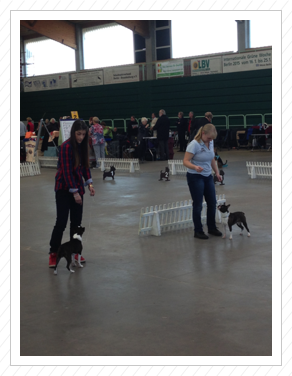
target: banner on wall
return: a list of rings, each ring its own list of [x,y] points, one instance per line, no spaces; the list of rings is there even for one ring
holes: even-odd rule
[[[266,50],[247,53],[244,53],[228,55],[222,57],[223,63],[223,73],[228,73],[233,72],[255,70],[272,68],[272,49],[270,50]]]
[[[120,83],[135,82],[139,81],[139,66],[126,66],[128,67],[124,67],[108,68],[104,69],[104,84],[111,84]]]
[[[71,80],[72,88],[78,87],[91,86],[103,85],[103,71],[101,70],[96,70],[98,71],[94,71],[79,73],[71,74]]]
[[[156,78],[163,78],[168,77],[183,76],[184,74],[184,62],[181,58],[181,60],[170,61],[158,63],[156,63]]]
[[[69,88],[69,74],[55,74],[55,75],[28,77],[23,80],[24,87],[24,91],[27,92],[39,91],[54,90],[58,89]]]
[[[199,75],[214,74],[222,73],[222,60],[221,56],[219,57],[209,58],[205,58],[195,59],[191,60],[191,76]]]

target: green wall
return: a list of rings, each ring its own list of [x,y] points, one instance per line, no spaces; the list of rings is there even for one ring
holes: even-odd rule
[[[29,116],[38,121],[46,113],[45,118],[69,116],[71,111],[78,111],[79,117],[86,120],[93,116],[97,116],[101,119],[128,118],[133,114],[138,118],[143,116],[150,117],[152,112],[158,113],[159,109],[164,108],[168,117],[177,116],[178,111],[183,111],[187,116],[190,110],[197,116],[202,116],[207,111],[211,111],[215,115],[266,113],[272,113],[272,69],[264,69],[257,71],[253,71],[177,78],[120,84],[107,85],[25,93],[21,91],[21,107],[20,111],[22,120]],[[258,123],[259,118],[251,119],[250,122]],[[240,124],[242,120],[234,118],[234,122]],[[220,122],[219,118],[213,123]]]

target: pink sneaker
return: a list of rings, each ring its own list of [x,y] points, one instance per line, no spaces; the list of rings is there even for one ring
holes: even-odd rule
[[[49,268],[54,268],[56,265],[57,257],[57,253],[50,253],[49,256]]]
[[[80,262],[82,263],[86,262],[84,258],[81,256],[81,258]],[[78,261],[78,254],[75,254],[75,260]]]

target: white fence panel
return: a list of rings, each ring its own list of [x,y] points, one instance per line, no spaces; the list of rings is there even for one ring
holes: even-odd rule
[[[247,161],[246,164],[248,175],[252,178],[250,179],[261,178],[272,178],[272,162],[251,162]]]
[[[193,226],[192,211],[192,200],[187,200],[165,205],[167,204],[162,205],[143,208],[141,210],[138,235],[151,235],[160,236],[162,232],[170,231],[188,228]],[[207,206],[204,200],[201,217],[202,224],[206,224],[206,218]],[[225,195],[216,196],[217,204],[222,204],[226,202]],[[216,208],[216,222],[221,224],[221,214]]]
[[[102,158],[98,161],[101,162],[100,167],[101,171],[103,171],[107,168],[110,168],[110,166],[114,166],[117,170],[126,171],[130,171],[128,172],[133,173],[140,170],[139,160],[137,159],[127,159],[107,158]]]
[[[31,176],[40,175],[40,168],[39,163],[36,159],[36,162],[30,162],[20,163],[20,177]]]
[[[183,164],[183,160],[168,160],[168,164],[170,172],[172,175],[181,174],[186,174],[187,172],[187,166],[186,168]]]

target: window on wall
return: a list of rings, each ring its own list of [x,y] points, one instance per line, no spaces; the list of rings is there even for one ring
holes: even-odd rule
[[[186,20],[176,19],[172,20],[172,46],[173,58],[177,58],[190,56],[194,56],[217,53],[231,51],[237,51],[237,24],[235,20],[228,20],[224,19],[224,23],[219,17],[211,19],[206,25],[206,18],[199,15],[198,11],[198,16],[194,15],[190,21]]]
[[[53,40],[44,37],[26,41],[25,45],[26,63],[27,76],[33,76],[50,74],[74,71],[76,70],[75,59],[75,50],[71,48]]]
[[[263,26],[263,23],[250,20],[250,38],[251,48],[261,47],[272,46],[273,35],[274,31],[272,27],[271,28]]]
[[[112,24],[83,29],[83,40],[84,62],[84,68],[89,69],[130,64],[134,64],[134,55],[133,32],[129,29],[115,23]]]

